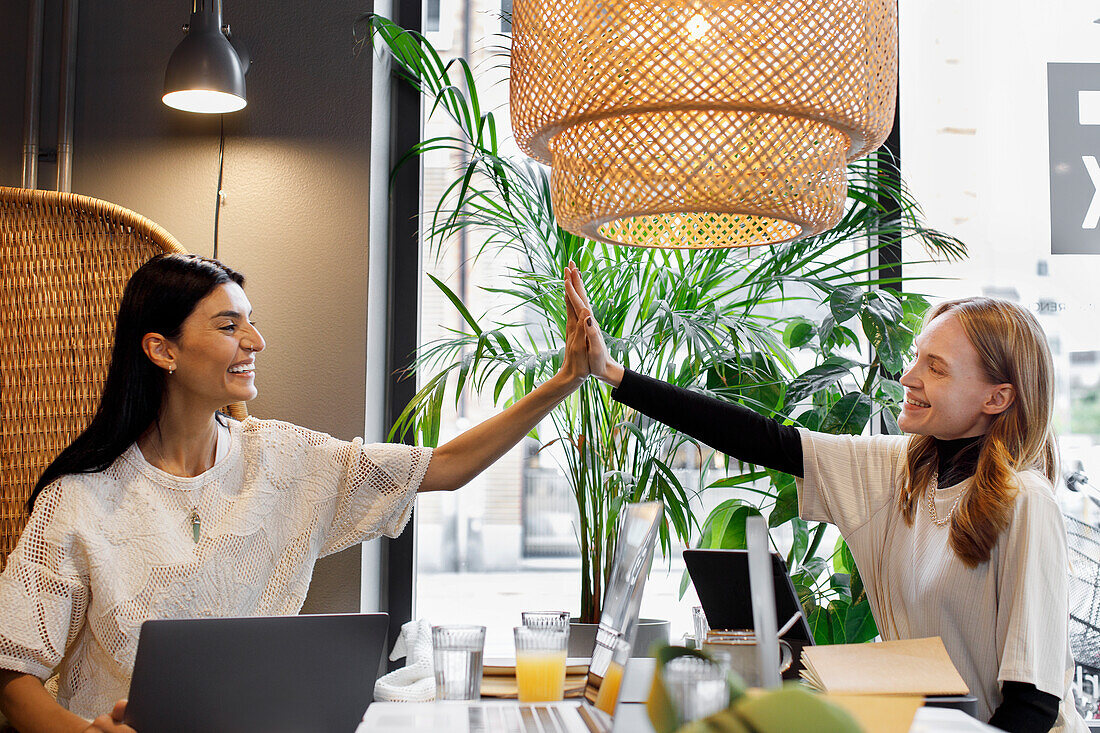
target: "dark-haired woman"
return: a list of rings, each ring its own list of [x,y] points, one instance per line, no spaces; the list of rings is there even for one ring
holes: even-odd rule
[[[585,317],[590,373],[614,387],[613,398],[744,461],[796,475],[801,517],[836,524],[856,559],[883,640],[939,636],[978,703],[978,718],[1010,731],[1086,730],[1069,691],[1073,665],[1068,643],[1068,567],[1064,525],[1053,492],[1056,455],[1051,422],[1054,386],[1052,360],[1043,331],[1031,313],[1003,300],[975,298],[944,302],[931,309],[916,342],[916,359],[900,380],[906,391],[899,427],[912,436],[837,436],[788,427],[752,411],[628,371],[611,358],[595,320]],[[570,263],[572,307],[590,311],[579,273]]]
[[[254,398],[257,356],[265,347],[239,274],[214,259],[172,255],[153,258],[132,275],[120,306],[110,367],[99,409],[86,430],[49,466],[34,489],[30,519],[0,579],[0,710],[20,731],[130,731],[122,722],[140,624],[150,618],[295,614],[301,609],[316,559],[380,535],[397,536],[406,525],[416,491],[456,490],[501,456],[587,377],[584,335],[570,307],[562,368],[548,381],[503,412],[436,449],[344,441],[283,422],[250,418],[238,423],[217,413],[223,405]],[[56,672],[58,684],[56,702],[42,683]]]

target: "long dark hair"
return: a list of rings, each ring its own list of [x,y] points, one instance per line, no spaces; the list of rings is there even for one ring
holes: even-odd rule
[[[28,514],[41,490],[65,474],[100,472],[110,466],[157,418],[164,394],[166,374],[144,354],[141,342],[146,333],[156,332],[170,339],[178,339],[183,323],[199,302],[220,285],[233,282],[243,287],[245,280],[241,274],[215,260],[195,255],[168,254],[155,256],[142,265],[127,282],[120,305],[113,337],[113,347],[108,373],[97,410],[86,429],[49,464],[35,485],[27,504]]]

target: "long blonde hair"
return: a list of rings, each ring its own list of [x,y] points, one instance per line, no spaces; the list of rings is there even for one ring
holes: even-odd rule
[[[969,568],[988,560],[995,542],[1010,522],[1016,491],[1014,473],[1037,468],[1054,484],[1057,473],[1057,454],[1052,424],[1054,389],[1054,374],[1051,354],[1043,330],[1033,315],[1012,302],[983,297],[948,300],[929,310],[923,325],[948,312],[956,317],[978,354],[985,375],[991,384],[1011,383],[1016,389],[1013,404],[993,418],[982,443],[973,482],[953,514],[950,531],[950,545]],[[935,439],[927,434],[912,436],[907,447],[907,480],[899,498],[899,507],[910,526],[937,467],[938,457]]]

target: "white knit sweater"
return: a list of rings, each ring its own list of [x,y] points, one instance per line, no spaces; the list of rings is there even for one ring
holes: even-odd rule
[[[303,605],[315,560],[381,534],[398,536],[410,517],[413,500],[433,453],[428,448],[343,441],[283,422],[247,418],[243,423],[231,421],[229,451],[201,476],[176,478],[148,464],[135,444],[102,473],[64,476],[41,492],[32,515],[0,579],[0,667],[45,678],[57,671],[59,703],[88,718],[110,711],[115,701],[127,695],[141,623],[148,619],[296,614]],[[194,543],[190,513],[196,507],[200,520],[200,540]]]

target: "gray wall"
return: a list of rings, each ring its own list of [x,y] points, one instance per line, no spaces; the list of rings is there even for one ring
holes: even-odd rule
[[[258,398],[248,406],[257,417],[283,419],[347,439],[363,434],[367,300],[367,224],[370,147],[370,55],[354,56],[352,28],[356,16],[370,8],[369,0],[330,0],[321,4],[274,0],[246,3],[227,0],[224,18],[249,47],[254,63],[247,77],[248,107],[226,117],[224,190],[227,197],[220,217],[219,258],[247,274],[247,291],[269,347],[257,360]],[[152,0],[120,3],[86,0],[80,5],[73,190],[131,208],[165,227],[192,252],[211,254],[218,153],[218,119],[171,110],[160,101],[164,68],[191,10],[187,0]],[[0,118],[0,185],[20,186],[27,4],[6,2],[0,6]],[[319,563],[307,610],[358,610],[360,600],[358,547]],[[43,89],[44,147],[55,145],[56,82],[52,78],[60,1],[47,3],[47,82]],[[54,166],[40,166],[39,188],[54,188]]]

